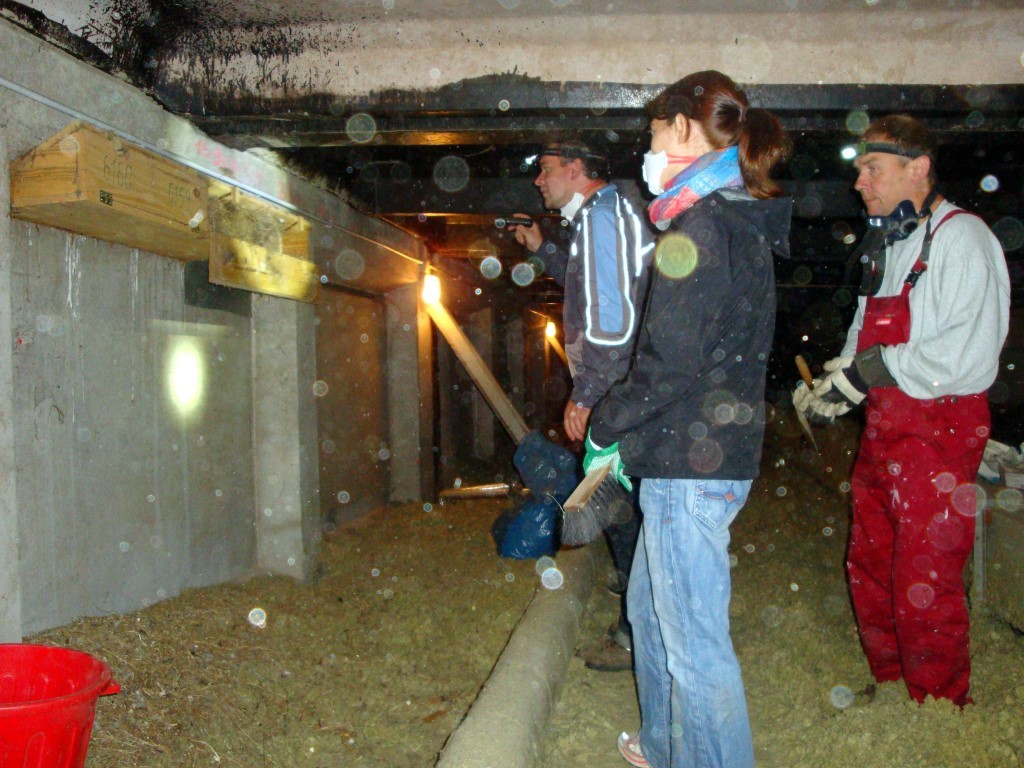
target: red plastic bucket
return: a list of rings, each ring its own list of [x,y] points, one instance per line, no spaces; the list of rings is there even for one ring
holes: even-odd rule
[[[92,729],[96,701],[99,696],[117,693],[121,687],[111,680],[111,671],[106,663],[86,653],[65,648],[24,644],[0,644],[0,768],[80,768],[84,764]]]

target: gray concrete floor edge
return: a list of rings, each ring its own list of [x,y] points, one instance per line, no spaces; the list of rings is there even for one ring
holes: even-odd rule
[[[578,638],[581,619],[594,585],[596,555],[593,543],[585,547],[561,550],[555,559],[564,580],[559,589],[540,588],[517,625],[489,677],[465,718],[451,735],[440,755],[436,768],[533,768],[541,757],[543,738]]]

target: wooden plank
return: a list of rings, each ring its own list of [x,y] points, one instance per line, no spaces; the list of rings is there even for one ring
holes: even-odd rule
[[[103,132],[81,122],[75,122],[11,164],[11,204],[13,217],[180,259],[204,259],[208,257],[209,243],[206,225],[207,205],[206,183],[198,172],[121,140],[116,134]]]
[[[210,249],[209,278],[212,283],[308,302],[315,302],[318,295],[319,283],[314,263],[271,250],[259,245],[214,232]]]
[[[308,259],[311,223],[302,216],[270,202],[248,194],[217,180],[211,179],[208,185],[210,205],[211,228],[218,233],[245,240],[299,259]]]
[[[566,352],[561,344],[555,336],[547,337],[546,338],[548,342],[566,366],[569,367],[569,363]]]
[[[494,412],[516,444],[519,444],[530,430],[474,347],[444,307],[440,303],[426,304],[427,311],[435,324],[455,353]]]
[[[575,511],[583,507],[589,502],[591,497],[611,470],[611,464],[607,464],[586,474],[584,478],[574,490],[563,506],[567,511]]]

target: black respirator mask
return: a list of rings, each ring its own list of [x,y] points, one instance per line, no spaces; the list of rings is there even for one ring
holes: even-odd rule
[[[861,263],[863,267],[860,295],[871,296],[879,291],[885,268],[885,250],[889,245],[908,238],[919,226],[922,220],[930,214],[930,209],[937,196],[937,192],[933,189],[923,202],[921,211],[917,211],[911,200],[905,200],[898,204],[892,212],[886,216],[871,216],[867,217],[868,229],[860,247],[855,251],[848,267],[852,267],[855,261]]]
[[[878,231],[883,237],[886,245],[906,239],[917,229],[921,221],[927,214],[931,200],[926,200],[923,211],[918,212],[911,200],[904,200],[897,205],[891,213],[885,216],[868,216],[867,221],[868,227]]]

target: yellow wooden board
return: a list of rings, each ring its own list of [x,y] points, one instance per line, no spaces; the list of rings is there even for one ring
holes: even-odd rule
[[[311,225],[307,219],[275,204],[245,193],[220,181],[210,179],[208,186],[208,193],[211,203],[211,227],[219,233],[245,240],[288,255],[302,259],[309,258],[309,237]]]
[[[204,178],[199,172],[169,160],[84,123],[75,122],[10,165],[12,213],[13,217],[184,260],[209,259],[211,282],[304,301],[315,301],[320,283],[309,254],[310,222],[301,216],[221,182]]]
[[[318,297],[319,281],[314,263],[243,240],[218,233],[212,235],[209,265],[209,279],[212,283],[314,303]]]
[[[84,123],[75,122],[13,163],[10,168],[12,217],[185,260],[208,258],[207,183],[197,171],[173,162]]]

